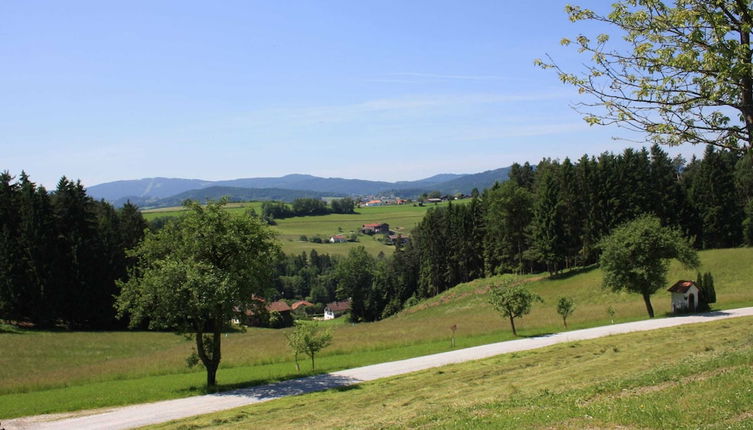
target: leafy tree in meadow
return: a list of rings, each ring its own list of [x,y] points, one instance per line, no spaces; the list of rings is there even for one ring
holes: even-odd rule
[[[127,281],[118,283],[121,290],[116,303],[119,314],[130,315],[131,324],[136,325],[146,320],[152,329],[169,329],[193,335],[198,356],[207,371],[207,386],[216,386],[216,373],[221,360],[221,334],[239,308],[243,310],[252,295],[261,293],[269,283],[268,275],[278,249],[269,230],[258,221],[250,217],[233,217],[223,209],[226,200],[218,202],[209,202],[205,207],[189,200],[185,205],[190,211],[177,223],[172,223],[155,233],[147,233],[144,240],[129,254],[138,261]]]
[[[582,103],[580,108],[588,124],[614,124],[645,133],[648,139],[658,144],[677,145],[686,143],[710,145],[737,151],[749,151],[753,146],[753,57],[751,53],[751,35],[753,31],[753,8],[750,2],[734,0],[689,0],[674,2],[655,0],[624,0],[613,3],[611,13],[603,14],[578,6],[566,6],[570,21],[584,21],[605,24],[619,36],[613,44],[609,35],[601,34],[591,37],[581,34],[574,41],[562,39],[564,45],[573,44],[590,59],[582,72],[571,73],[563,70],[550,60],[548,64],[537,59],[537,65],[557,70],[561,81],[574,86],[593,100]]]
[[[700,264],[696,252],[677,229],[662,227],[658,218],[648,215],[644,215],[617,228],[601,242],[602,253],[600,259],[600,265],[604,274],[603,285],[615,291],[624,290],[640,294],[643,298],[649,317],[654,318],[654,312],[650,299],[651,295],[665,286],[669,260],[676,259],[689,268],[696,268]]]
[[[530,313],[533,303],[537,301],[543,302],[541,297],[527,289],[524,285],[516,284],[514,280],[508,279],[500,285],[492,287],[489,291],[489,301],[492,306],[505,317],[509,319],[514,336],[518,336],[514,320]]]
[[[566,297],[560,297],[557,304],[557,312],[562,318],[564,327],[567,328],[567,318],[574,312],[575,308],[574,302],[572,298]]]
[[[300,372],[300,367],[298,363],[298,358],[300,354],[305,354],[310,358],[313,371],[315,368],[315,356],[323,349],[331,344],[332,335],[330,330],[321,331],[320,327],[314,323],[308,323],[298,322],[292,331],[286,335],[289,347],[294,351],[296,368]]]

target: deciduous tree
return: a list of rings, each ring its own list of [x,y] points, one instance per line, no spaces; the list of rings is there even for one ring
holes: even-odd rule
[[[530,313],[534,301],[543,302],[540,296],[530,291],[525,287],[519,284],[516,284],[514,280],[508,279],[502,285],[493,287],[489,291],[489,301],[496,310],[509,319],[514,336],[517,336],[514,320]]]
[[[327,330],[322,332],[319,326],[314,323],[300,322],[295,325],[294,330],[286,336],[290,348],[294,351],[297,370],[300,371],[298,360],[299,354],[305,354],[311,359],[312,369],[315,370],[315,355],[330,344],[332,339],[331,331]]]
[[[557,308],[557,313],[562,317],[563,321],[564,327],[567,328],[567,318],[574,312],[575,308],[574,302],[572,298],[566,297],[562,297],[558,299]]]
[[[696,268],[700,264],[696,252],[678,230],[661,226],[659,219],[653,216],[644,215],[617,228],[601,242],[602,254],[600,258],[600,266],[604,273],[603,285],[615,291],[623,290],[641,294],[645,303],[649,317],[654,318],[654,311],[650,300],[650,296],[665,285],[669,261],[675,258],[688,268]]]
[[[247,216],[234,217],[223,209],[224,201],[207,203],[206,208],[191,200],[185,204],[190,211],[178,222],[172,222],[159,231],[147,233],[143,241],[129,253],[137,261],[128,281],[119,283],[121,291],[116,303],[120,314],[130,314],[131,324],[137,325],[146,319],[152,329],[170,329],[194,335],[197,354],[207,371],[207,386],[216,385],[216,374],[221,358],[221,334],[237,311],[243,309],[253,294],[260,293],[268,284],[269,267],[278,251],[272,235],[258,220]]]

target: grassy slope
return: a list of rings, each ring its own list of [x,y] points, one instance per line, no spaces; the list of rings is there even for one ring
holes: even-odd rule
[[[279,220],[272,230],[276,233],[284,252],[290,254],[297,254],[315,249],[320,253],[327,253],[333,255],[346,255],[349,250],[358,246],[364,246],[373,256],[381,252],[389,255],[394,251],[394,247],[385,245],[369,236],[359,236],[359,242],[351,243],[332,244],[328,243],[318,244],[300,241],[300,235],[306,235],[309,239],[317,235],[324,240],[335,234],[342,232],[347,234],[357,232],[363,224],[382,222],[388,223],[393,231],[407,235],[410,231],[423,217],[425,213],[431,205],[421,207],[409,205],[401,206],[367,207],[357,209],[358,214],[333,214],[321,216],[297,217]],[[144,217],[149,220],[159,217],[170,216],[179,216],[183,210],[179,208],[164,208],[144,212]],[[257,213],[261,213],[261,201],[250,203],[230,203],[228,210],[232,213],[240,214],[253,207]]]
[[[22,332],[22,334],[0,333],[3,352],[0,356],[0,417],[7,417],[179,397],[200,393],[204,377],[201,371],[187,371],[183,361],[190,352],[192,344],[181,337],[167,333]],[[349,325],[340,320],[333,321],[334,343],[317,362],[320,370],[332,370],[449,350],[450,325],[457,324],[458,348],[513,338],[506,323],[486,302],[485,290],[499,277],[461,285],[396,316],[376,323]],[[600,288],[601,274],[597,269],[555,280],[544,278],[530,284],[546,300],[517,324],[522,335],[529,335],[560,331],[563,327],[554,309],[558,296],[574,296],[577,308],[570,320],[570,328],[609,324],[606,308],[613,304],[618,322],[645,318],[645,309],[638,295],[606,292]],[[228,386],[245,385],[294,376],[294,366],[284,339],[285,330],[250,329],[245,333],[232,333],[223,339],[223,364],[218,376],[219,382]],[[704,269],[715,273],[720,307],[736,307],[753,304],[753,292],[749,289],[753,274],[753,249],[731,249],[701,252]],[[660,291],[653,300],[657,315],[669,308],[669,294]],[[693,278],[694,274],[673,266],[668,278],[670,282],[683,278]]]
[[[565,429],[602,428],[640,429],[649,428],[749,428],[753,427],[753,344],[749,329],[753,317],[615,336],[595,340],[558,345],[539,350],[504,355],[473,362],[447,366],[362,384],[358,386],[293,397],[156,426],[161,429],[226,428],[380,428],[522,429],[527,428]]]

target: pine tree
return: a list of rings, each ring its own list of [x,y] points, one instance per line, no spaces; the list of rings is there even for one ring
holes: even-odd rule
[[[551,275],[558,272],[564,259],[564,244],[565,240],[563,228],[562,209],[560,205],[560,190],[558,176],[559,165],[555,164],[540,163],[538,167],[535,200],[533,211],[533,220],[532,227],[533,247],[539,260],[545,264],[547,270]]]

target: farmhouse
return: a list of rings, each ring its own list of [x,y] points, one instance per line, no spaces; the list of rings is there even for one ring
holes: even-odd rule
[[[333,302],[327,305],[324,310],[324,320],[328,320],[333,319],[343,314],[351,309],[351,305],[350,300],[345,301]]]
[[[270,326],[270,316],[274,313],[278,315],[278,319],[273,326],[278,327],[283,327],[292,324],[293,319],[291,313],[292,309],[285,301],[279,300],[274,302],[268,303],[263,298],[253,295],[251,299],[243,313],[245,318],[237,318],[232,321],[236,323],[242,323],[248,326],[255,326],[260,327]],[[240,309],[236,308],[236,312],[240,312]]]
[[[370,224],[363,224],[361,230],[362,234],[376,234],[380,233],[385,234],[389,233],[389,225],[386,223],[374,223]]]
[[[667,290],[672,293],[672,312],[681,312],[694,311],[698,309],[699,302],[701,298],[699,289],[694,281],[680,280]]]
[[[345,235],[341,234],[337,234],[330,237],[329,242],[332,243],[343,243],[348,241],[348,239]]]

